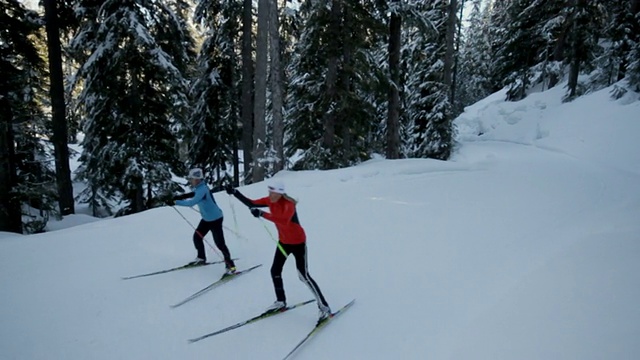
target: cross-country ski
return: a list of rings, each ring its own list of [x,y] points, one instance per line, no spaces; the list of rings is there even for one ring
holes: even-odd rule
[[[238,277],[247,273],[263,265],[259,264],[247,269],[239,271],[229,274],[225,273],[220,279],[205,287],[191,295],[179,302],[170,306],[171,308],[175,308],[180,306],[201,296],[211,290]]]
[[[315,300],[308,300],[292,305],[288,306],[278,310],[264,312],[254,317],[227,327],[189,340],[190,344],[213,336],[221,334],[228,331],[233,330],[252,323],[278,315],[313,302]]]
[[[168,269],[142,274],[132,276],[122,277],[123,280],[135,279],[138,278],[152,276],[176,271],[189,269],[201,267],[210,265],[219,264],[223,264],[225,263],[224,259],[219,261],[210,262],[202,263],[191,263],[176,267]],[[238,259],[233,259],[236,260]]]
[[[355,301],[355,299],[350,302],[335,312],[330,314],[328,317],[318,321],[314,328],[301,340],[296,345],[283,359],[284,360],[291,358],[298,350],[314,336],[316,335],[325,327],[338,316],[343,313],[353,305]]]

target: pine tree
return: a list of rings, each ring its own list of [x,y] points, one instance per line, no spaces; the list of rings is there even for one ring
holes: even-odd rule
[[[390,82],[388,100],[387,139],[387,150],[386,152],[387,158],[396,159],[400,157],[400,99],[401,73],[400,62],[402,31],[402,20],[400,4],[399,0],[394,0],[391,4],[391,14],[389,22],[389,40],[388,44],[389,64]]]
[[[22,233],[23,229],[29,232],[42,231],[51,212],[55,213],[54,202],[56,200],[55,175],[46,165],[48,159],[41,138],[49,135],[45,125],[45,118],[39,106],[44,100],[43,79],[46,75],[43,61],[34,42],[42,25],[37,13],[25,9],[23,4],[14,0],[0,0],[0,23],[4,24],[0,32],[0,97],[0,145],[0,230]]]
[[[630,45],[630,50],[627,59],[628,67],[626,73],[629,85],[636,91],[640,91],[640,0],[632,0],[631,9],[631,13],[633,17],[631,29],[632,29],[632,42]]]
[[[571,29],[568,41],[570,50],[567,59],[569,64],[568,85],[568,92],[565,99],[569,100],[583,94],[587,89],[579,89],[578,77],[580,73],[584,72],[588,73],[594,69],[594,61],[600,48],[598,44],[599,33],[603,25],[599,21],[604,18],[604,10],[599,0],[575,0],[572,4],[567,7],[568,14],[568,18],[571,23]]]
[[[505,75],[506,71],[504,70],[503,47],[509,36],[508,28],[511,21],[507,11],[509,6],[514,0],[492,0],[487,4],[488,20],[488,27],[490,46],[490,56],[491,60],[490,67],[490,76],[491,92],[495,92],[501,90],[505,85]]]
[[[376,118],[376,108],[369,101],[371,92],[379,86],[377,77],[361,75],[376,73],[375,62],[371,55],[372,49],[379,44],[379,39],[385,31],[384,23],[375,15],[379,13],[374,2],[349,0],[321,1],[314,0],[303,3],[300,9],[304,23],[295,56],[290,67],[291,77],[287,102],[288,109],[287,126],[288,130],[287,151],[289,157],[299,150],[304,154],[295,167],[309,169],[320,168],[324,169],[348,166],[369,157],[368,137],[377,125],[371,120]]]
[[[531,85],[533,74],[530,68],[538,62],[538,56],[545,43],[536,30],[536,25],[539,20],[532,11],[525,11],[529,8],[530,0],[513,0],[507,5],[506,12],[508,19],[505,31],[506,37],[497,51],[497,56],[495,60],[498,78],[504,79],[502,83],[509,87],[506,100],[515,101],[525,98],[527,89]]]
[[[567,53],[567,40],[571,29],[565,9],[565,5],[563,1],[555,1],[537,0],[525,9],[529,18],[538,19],[533,24],[535,33],[541,40],[541,48],[536,49],[537,53],[535,60],[537,64],[532,70],[533,73],[532,84],[541,83],[543,88],[551,88],[557,85],[564,74],[565,68],[565,60]]]
[[[599,85],[605,87],[624,78],[627,66],[626,61],[626,57],[630,49],[631,41],[629,28],[631,15],[629,9],[627,0],[610,0],[607,9],[607,14],[605,27],[602,35],[610,39],[610,46],[605,46],[603,52],[597,61],[598,68],[596,74],[591,76],[591,82]]]
[[[83,38],[92,53],[80,69],[77,78],[83,80],[84,87],[80,97],[86,116],[83,128],[85,135],[81,160],[80,176],[89,184],[88,190],[83,194],[83,200],[104,207],[106,199],[113,198],[126,201],[123,212],[137,212],[150,207],[156,190],[161,193],[175,189],[177,185],[171,180],[172,172],[180,174],[183,170],[177,155],[176,131],[184,121],[184,107],[188,105],[186,82],[183,71],[189,60],[189,34],[185,34],[183,26],[175,12],[164,3],[150,0],[107,0],[100,6],[97,23],[90,22],[76,35],[75,46],[82,46],[77,37]]]
[[[459,100],[460,108],[455,112],[461,112],[464,107],[474,103],[490,94],[490,65],[491,60],[490,53],[490,46],[488,30],[488,21],[481,7],[482,0],[473,0],[472,5],[472,9],[469,16],[469,25],[465,32],[465,40],[460,55],[461,59],[460,62],[459,81],[461,85],[460,90]]]
[[[450,87],[445,82],[445,73],[444,62],[447,43],[446,34],[449,7],[446,0],[432,2],[428,4],[418,1],[412,4],[412,19],[409,23],[404,48],[407,76],[404,102],[405,112],[404,121],[407,125],[408,145],[407,154],[412,157],[427,157],[445,160],[451,155],[453,148],[453,137],[452,112],[450,100]]]
[[[210,181],[219,183],[226,177],[219,174],[226,169],[226,164],[232,159],[238,139],[237,124],[241,121],[239,99],[240,93],[240,69],[237,51],[239,42],[240,20],[242,13],[242,3],[238,1],[226,1],[202,0],[196,5],[194,22],[204,29],[204,41],[199,52],[196,63],[196,73],[191,88],[191,96],[195,102],[189,117],[190,141],[190,156],[192,164],[203,167]]]
[[[527,90],[540,83],[552,87],[556,85],[568,66],[568,98],[572,98],[584,92],[597,87],[597,83],[602,83],[602,71],[596,72],[591,81],[592,85],[578,83],[578,76],[582,73],[590,73],[598,67],[606,67],[610,57],[603,57],[602,49],[598,42],[604,32],[603,19],[607,18],[604,3],[600,0],[566,0],[560,1],[532,0],[513,0],[504,2],[492,1],[491,15],[492,27],[491,38],[494,63],[491,70],[493,91],[508,85],[507,100],[519,100],[526,96]]]

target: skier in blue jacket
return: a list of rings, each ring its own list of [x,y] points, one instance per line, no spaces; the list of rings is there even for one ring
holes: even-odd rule
[[[216,245],[220,250],[224,257],[227,273],[233,273],[236,269],[225,242],[222,225],[223,221],[223,213],[216,203],[211,191],[203,180],[203,171],[199,168],[192,168],[189,173],[188,178],[190,181],[193,192],[177,196],[176,195],[168,205],[174,205],[190,207],[197,205],[202,217],[193,235],[193,240],[197,253],[197,258],[189,264],[194,265],[201,265],[206,263],[206,257],[203,239],[211,230]]]

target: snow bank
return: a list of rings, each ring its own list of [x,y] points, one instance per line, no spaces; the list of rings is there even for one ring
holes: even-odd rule
[[[561,85],[545,92],[532,94],[523,100],[516,102],[504,102],[505,94],[503,90],[469,107],[455,120],[458,130],[458,140],[463,142],[492,140],[519,143],[558,152],[581,159],[596,162],[601,165],[640,174],[640,152],[637,144],[640,131],[640,94],[630,92],[618,100],[613,100],[610,95],[612,87],[581,97],[570,103],[562,103],[561,99],[565,91]]]

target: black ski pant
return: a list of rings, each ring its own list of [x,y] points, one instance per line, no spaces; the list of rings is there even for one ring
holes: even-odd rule
[[[222,226],[223,218],[219,218],[219,219],[212,221],[201,220],[194,233],[193,238],[194,245],[197,251],[198,258],[206,260],[206,254],[203,239],[210,230],[212,233],[215,244],[222,253],[227,266],[235,266],[231,258],[230,253],[226,245]]]
[[[273,262],[271,269],[271,274],[275,290],[277,301],[286,301],[286,298],[281,274],[288,255],[293,254],[295,259],[299,277],[301,281],[307,285],[315,297],[318,305],[329,306],[317,284],[310,275],[308,271],[306,250],[306,243],[298,244],[285,244],[279,243],[280,246],[276,249]],[[283,249],[287,255],[285,256],[280,249]]]

